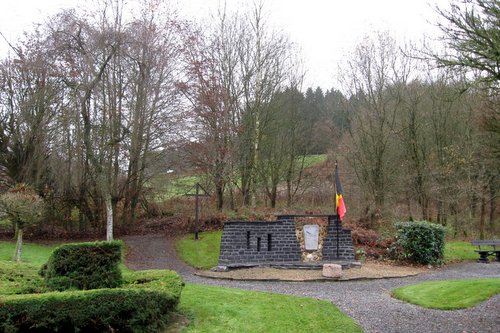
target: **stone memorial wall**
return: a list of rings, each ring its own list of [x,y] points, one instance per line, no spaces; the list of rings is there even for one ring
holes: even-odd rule
[[[276,221],[229,221],[225,222],[221,241],[219,263],[220,266],[240,266],[279,263],[299,263],[315,261],[321,262],[332,261],[354,261],[354,252],[350,229],[344,229],[337,215],[279,215]]]

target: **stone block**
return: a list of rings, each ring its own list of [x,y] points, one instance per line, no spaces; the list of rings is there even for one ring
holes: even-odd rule
[[[227,266],[219,265],[220,266],[213,267],[211,270],[211,271],[216,272],[227,272],[229,270]]]
[[[342,266],[337,264],[324,264],[323,266],[322,275],[323,277],[332,278],[340,278],[342,275]]]
[[[362,263],[358,261],[354,261],[356,262],[352,262],[350,266],[350,268],[356,268],[360,269],[362,267]]]

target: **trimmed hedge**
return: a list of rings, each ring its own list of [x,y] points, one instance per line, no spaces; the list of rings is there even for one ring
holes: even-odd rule
[[[61,291],[71,289],[77,289],[82,290],[104,288],[115,288],[121,286],[122,282],[121,271],[119,267],[121,260],[123,243],[121,241],[101,242],[93,242],[69,244],[65,244],[58,247],[54,250],[46,264],[41,268],[40,273],[44,278],[48,289]]]
[[[17,262],[0,260],[0,295],[26,294],[48,292],[47,288],[45,288],[43,279],[37,274],[37,266],[25,263],[18,264]]]
[[[123,288],[57,292],[52,292],[43,294],[11,295],[0,297],[0,332],[47,332],[51,331],[70,332],[110,332],[114,331],[131,332],[156,332],[164,328],[168,320],[168,314],[175,308],[178,303],[181,291],[184,284],[179,276],[173,271],[146,271],[129,274],[126,278],[127,285]]]
[[[401,260],[408,260],[423,264],[441,264],[444,256],[445,236],[445,228],[441,225],[423,221],[418,222],[400,222],[395,224],[397,232],[395,243],[390,247],[390,252],[394,258]]]

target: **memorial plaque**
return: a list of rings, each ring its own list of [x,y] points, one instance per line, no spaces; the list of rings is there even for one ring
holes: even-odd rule
[[[313,225],[304,225],[303,229],[304,235],[305,249],[308,250],[316,250],[318,249],[319,239],[319,226],[315,224]]]

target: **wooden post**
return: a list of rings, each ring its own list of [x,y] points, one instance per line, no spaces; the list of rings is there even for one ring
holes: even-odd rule
[[[185,196],[194,196],[195,198],[195,224],[194,228],[195,238],[193,239],[198,240],[199,238],[199,222],[200,210],[199,197],[205,197],[209,196],[205,189],[198,183],[196,183],[194,187],[195,187],[195,194],[192,194],[186,193]],[[200,194],[200,188],[204,193],[205,194]]]
[[[197,183],[196,186],[195,206],[195,240],[198,240],[199,238],[198,234],[199,216],[199,183]]]

